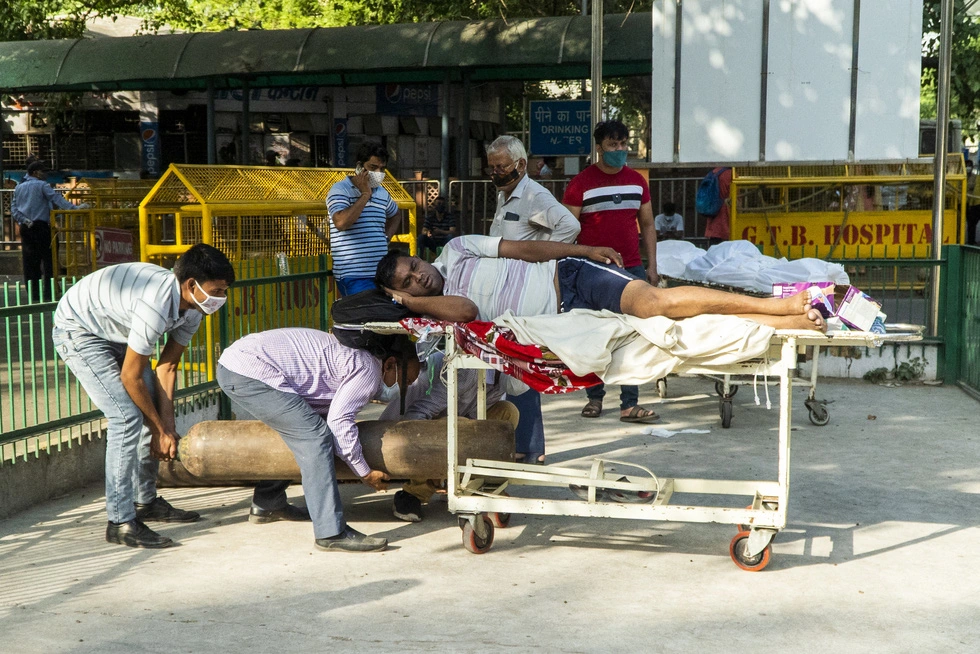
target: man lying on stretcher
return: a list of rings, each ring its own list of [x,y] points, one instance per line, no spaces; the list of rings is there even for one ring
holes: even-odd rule
[[[705,314],[737,315],[775,328],[827,330],[823,318],[809,303],[809,295],[805,292],[786,298],[758,298],[698,287],[658,288],[624,273],[620,255],[613,249],[547,241],[508,241],[498,237],[465,236],[450,240],[433,264],[394,252],[388,253],[379,263],[375,280],[392,298],[414,312],[437,319],[458,322],[477,320],[491,321],[509,310],[518,317],[553,314],[577,308],[610,311],[643,318],[658,316],[679,319]]]

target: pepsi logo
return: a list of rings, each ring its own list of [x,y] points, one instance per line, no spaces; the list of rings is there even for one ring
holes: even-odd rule
[[[149,141],[155,138],[157,133],[155,129],[150,128],[142,131],[142,137],[143,141]]]

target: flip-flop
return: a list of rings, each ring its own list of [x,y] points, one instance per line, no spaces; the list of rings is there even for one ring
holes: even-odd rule
[[[621,422],[632,423],[642,423],[646,424],[658,422],[660,420],[660,416],[654,411],[638,406],[635,406],[631,408],[629,415],[619,417]],[[643,411],[649,411],[649,415],[639,415]]]
[[[602,401],[593,399],[588,401],[588,402],[581,412],[582,417],[589,418],[598,418],[602,411]]]

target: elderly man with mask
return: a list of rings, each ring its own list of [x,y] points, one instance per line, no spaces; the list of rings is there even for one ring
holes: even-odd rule
[[[332,185],[326,200],[329,213],[330,239],[334,275],[340,296],[344,296],[375,288],[373,278],[378,262],[386,254],[390,237],[394,234],[399,222],[398,207],[382,185],[389,153],[379,144],[366,142],[357,150],[355,174]]]
[[[496,212],[489,235],[517,241],[538,240],[573,243],[581,230],[578,219],[543,186],[527,175],[527,153],[521,141],[512,136],[504,135],[496,139],[487,147],[488,173],[498,191]],[[519,460],[528,463],[544,463],[544,434],[540,395],[532,389],[520,395],[507,397],[520,411],[520,421],[516,429],[516,443]]]
[[[555,198],[551,192],[527,174],[527,153],[522,142],[513,136],[505,135],[497,138],[487,147],[488,173],[497,191],[497,206],[490,232],[490,236],[500,236],[507,240],[549,240],[569,243],[574,242],[581,229],[578,219]]]

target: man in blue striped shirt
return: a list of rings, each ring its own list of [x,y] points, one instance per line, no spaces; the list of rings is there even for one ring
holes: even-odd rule
[[[121,263],[90,274],[72,286],[59,301],[54,318],[53,341],[57,352],[107,420],[105,476],[106,480],[107,542],[136,547],[160,548],[172,546],[174,541],[147,528],[145,521],[192,522],[199,518],[199,513],[177,509],[156,494],[157,460],[170,461],[176,456],[178,439],[173,401],[178,363],[205,315],[213,313],[224,304],[228,287],[235,281],[235,271],[224,254],[209,245],[197,244],[180,257],[172,272],[150,263]],[[154,373],[149,360],[164,334],[167,338]]]
[[[355,174],[338,182],[330,189],[326,201],[329,213],[331,251],[334,277],[341,296],[352,295],[375,287],[373,280],[377,265],[388,249],[388,243],[398,226],[398,207],[382,184],[388,157],[387,151],[380,144],[366,143],[357,150]]]

